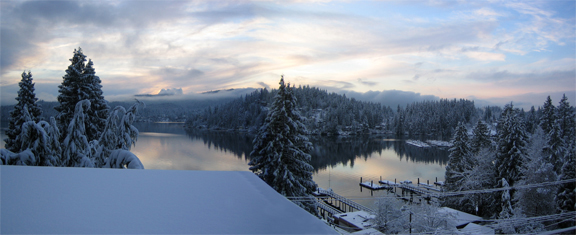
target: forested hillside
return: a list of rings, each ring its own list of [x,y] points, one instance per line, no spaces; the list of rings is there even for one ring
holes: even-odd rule
[[[208,107],[228,102],[232,100],[232,98],[216,98],[212,99],[190,100],[144,100],[145,106],[140,110],[136,120],[138,122],[182,122],[186,121],[187,117],[195,113],[201,112]],[[42,117],[47,121],[51,116],[55,116],[59,113],[53,108],[59,105],[57,101],[50,102],[42,101],[37,101],[38,105],[43,109]],[[3,121],[7,120],[10,116],[9,112],[14,108],[14,105],[1,106],[0,119]],[[133,104],[133,101],[127,102],[124,102],[115,101],[108,104],[112,107],[121,106],[127,108]]]
[[[304,123],[311,134],[348,134],[367,133],[371,130],[383,130],[384,120],[393,118],[393,110],[389,107],[385,107],[380,104],[360,101],[341,95],[314,88],[301,86],[293,89],[299,106],[299,110],[304,119]],[[260,89],[225,104],[207,108],[204,112],[190,117],[186,123],[187,127],[218,130],[245,130],[253,132],[262,125],[266,117],[268,106],[278,90]]]
[[[478,119],[481,111],[476,108],[473,101],[463,99],[457,100],[442,99],[438,101],[429,101],[417,102],[410,104],[405,108],[398,107],[397,112],[394,118],[393,124],[396,135],[400,135],[406,133],[411,136],[415,136],[425,134],[440,137],[451,137],[454,129],[459,122],[468,123],[472,123]]]
[[[447,139],[451,137],[458,122],[462,122],[471,127],[479,120],[485,121],[491,128],[496,129],[492,125],[500,116],[501,108],[496,106],[476,108],[473,101],[462,99],[427,101],[411,103],[405,107],[398,106],[395,110],[382,104],[361,101],[317,88],[306,86],[293,89],[304,122],[310,134],[325,134],[330,135],[372,133],[384,133],[416,138],[424,135],[428,138]],[[277,91],[273,90],[260,89],[224,104],[210,107],[189,117],[186,123],[187,128],[194,128],[214,130],[231,130],[255,132],[265,120],[269,104]],[[538,118],[538,112],[534,111],[526,114],[522,111],[523,116],[532,119]]]

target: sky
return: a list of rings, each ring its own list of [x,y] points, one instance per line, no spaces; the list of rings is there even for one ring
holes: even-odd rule
[[[576,40],[575,1],[436,1],[413,1],[0,1],[0,96],[2,105],[14,103],[23,70],[32,72],[38,98],[48,101],[56,100],[59,85],[72,57],[74,49],[81,48],[86,56],[93,61],[107,100],[132,100],[136,94],[157,94],[163,91],[177,91],[185,97],[208,91],[235,88],[277,88],[281,74],[293,85],[308,85],[372,101],[398,100],[409,101],[444,98],[471,99],[478,105],[502,105],[512,101],[519,107],[541,106],[549,94],[556,105],[564,93],[572,104],[576,104]]]

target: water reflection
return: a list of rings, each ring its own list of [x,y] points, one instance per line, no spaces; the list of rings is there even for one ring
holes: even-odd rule
[[[362,136],[355,136],[346,138],[313,136],[311,140],[315,148],[312,154],[312,164],[315,170],[313,178],[320,188],[332,188],[336,193],[353,199],[367,206],[373,206],[373,197],[388,195],[386,191],[374,191],[373,196],[369,190],[360,191],[359,183],[361,176],[365,181],[372,180],[377,181],[381,178],[389,180],[411,180],[415,182],[419,179],[423,182],[437,180],[443,180],[449,153],[445,150],[434,148],[420,148],[407,144],[402,140],[390,139],[386,137]],[[253,136],[240,133],[196,131],[185,131],[179,123],[162,124],[156,123],[135,123],[140,133],[136,146],[131,151],[139,157],[146,169],[188,170],[235,171],[248,171],[248,164],[252,147]],[[2,131],[0,138],[7,138]]]
[[[312,158],[312,165],[317,172],[325,170],[329,167],[335,168],[338,165],[348,166],[353,169],[357,158],[366,161],[375,154],[382,155],[383,151],[389,150],[393,150],[399,159],[411,162],[421,162],[427,164],[432,164],[445,165],[448,159],[448,155],[446,150],[435,148],[421,148],[406,144],[404,141],[379,137],[363,136],[342,137],[330,136],[312,136],[310,139],[315,149],[311,152]],[[254,136],[242,133],[219,132],[192,130],[187,130],[186,135],[194,141],[202,141],[209,149],[214,148],[221,151],[230,152],[237,157],[249,162],[252,149]]]

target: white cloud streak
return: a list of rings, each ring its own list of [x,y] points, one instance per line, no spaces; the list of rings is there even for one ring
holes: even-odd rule
[[[514,85],[519,92],[529,93],[556,92],[559,88],[543,80],[554,79],[563,87],[570,86],[569,75],[575,69],[565,62],[574,61],[574,54],[563,53],[562,48],[574,50],[574,13],[568,17],[557,15],[555,6],[541,2],[452,3],[414,2],[407,3],[389,2],[360,3],[334,2],[243,2],[131,1],[97,2],[76,1],[16,2],[4,1],[0,9],[0,49],[1,89],[11,94],[22,70],[32,69],[36,83],[58,85],[74,49],[80,46],[93,62],[109,97],[123,97],[144,93],[156,94],[162,89],[182,87],[184,93],[190,93],[229,88],[275,86],[281,73],[298,84],[322,85],[362,92],[370,90],[403,90],[449,98],[473,96],[481,97],[489,90],[505,90],[497,86]],[[547,72],[530,71],[538,65]],[[468,89],[464,87],[482,87],[487,90]],[[486,76],[484,80],[476,79],[479,75]]]

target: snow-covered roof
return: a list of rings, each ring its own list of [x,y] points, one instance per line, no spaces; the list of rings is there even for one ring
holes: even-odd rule
[[[383,233],[373,228],[368,228],[370,229],[366,229],[358,231],[357,231],[350,234],[359,235],[383,235]]]
[[[94,234],[151,234],[155,233],[206,234],[276,234],[280,233],[301,234],[336,234],[335,230],[294,204],[278,193],[250,172],[218,171],[189,171],[101,169],[14,166],[0,166],[1,207],[0,233],[9,234],[17,233]]]
[[[475,234],[482,234],[486,235],[491,234],[495,234],[495,230],[491,228],[487,227],[472,223],[467,224],[464,228],[460,229],[460,232],[467,235],[470,234],[470,235]]]
[[[339,219],[345,221],[350,224],[360,229],[370,228],[372,225],[372,221],[370,220],[374,218],[374,215],[370,214],[369,212],[363,211],[357,211],[353,212],[350,212],[333,215],[335,219]]]
[[[438,209],[439,214],[440,213],[445,213],[455,217],[451,219],[455,222],[456,227],[458,227],[466,224],[472,222],[482,220],[482,218],[478,216],[477,216],[464,212],[450,208],[446,207],[442,207]]]

